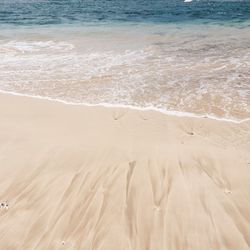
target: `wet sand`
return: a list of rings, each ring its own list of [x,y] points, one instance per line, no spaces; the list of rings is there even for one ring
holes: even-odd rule
[[[122,108],[114,108],[74,106],[48,101],[0,94],[0,202],[2,203],[0,211],[0,249],[123,249],[158,249],[226,250],[250,249],[250,121],[239,124],[208,119],[169,116],[153,111],[139,111]]]

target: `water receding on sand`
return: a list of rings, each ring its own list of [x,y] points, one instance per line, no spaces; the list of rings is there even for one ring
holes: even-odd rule
[[[15,31],[7,29],[3,31],[0,41],[0,89],[24,94],[37,95],[75,103],[84,103],[95,104],[104,103],[116,105],[129,105],[137,107],[153,107],[168,111],[190,112],[200,115],[209,115],[239,120],[250,117],[250,28],[229,27],[212,25],[188,25],[184,27],[179,25],[164,25],[132,25],[96,27],[66,27],[62,28],[46,27],[38,30],[34,28],[19,29]]]

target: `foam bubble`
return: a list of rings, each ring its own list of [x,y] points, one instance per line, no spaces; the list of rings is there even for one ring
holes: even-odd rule
[[[2,44],[0,44],[0,53],[21,52],[19,53],[38,52],[45,52],[53,51],[51,52],[60,51],[68,51],[73,49],[75,45],[63,42],[45,41],[9,41],[9,42]]]
[[[146,107],[141,107],[129,105],[116,104],[104,103],[95,104],[87,103],[83,103],[69,102],[62,99],[56,99],[48,97],[41,96],[35,95],[22,94],[14,92],[8,91],[0,90],[0,93],[17,96],[25,97],[44,100],[61,103],[68,105],[77,106],[97,107],[118,108],[127,108],[140,111],[153,111],[162,113],[167,115],[181,117],[199,118],[210,119],[225,122],[227,122],[239,124],[250,121],[250,118],[247,118],[239,120],[234,119],[224,118],[214,116],[207,114],[199,115],[192,113],[187,112],[173,111],[169,110],[169,111],[152,106]]]

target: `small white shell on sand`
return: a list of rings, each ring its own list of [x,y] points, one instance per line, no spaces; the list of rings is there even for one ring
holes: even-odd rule
[[[3,209],[8,210],[9,209],[9,205],[7,200],[6,202],[0,202],[0,209]]]
[[[231,194],[233,192],[231,190],[227,189],[226,189],[223,191],[227,194]]]

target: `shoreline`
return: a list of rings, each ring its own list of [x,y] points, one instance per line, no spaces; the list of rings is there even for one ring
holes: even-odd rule
[[[19,93],[10,91],[0,90],[1,95],[2,94],[16,96],[24,97],[29,98],[41,100],[52,101],[50,102],[61,103],[66,105],[77,106],[95,107],[116,108],[121,108],[134,110],[141,111],[151,111],[160,113],[169,116],[192,118],[203,119],[209,119],[224,122],[239,124],[245,123],[250,121],[250,116],[249,118],[245,118],[241,120],[236,120],[228,118],[221,118],[216,116],[210,115],[198,115],[194,113],[185,112],[177,111],[168,111],[163,109],[152,107],[145,107],[147,108],[133,106],[131,105],[123,105],[103,103],[98,104],[80,103],[68,102],[60,99],[56,99],[48,97],[25,94],[23,94]]]

